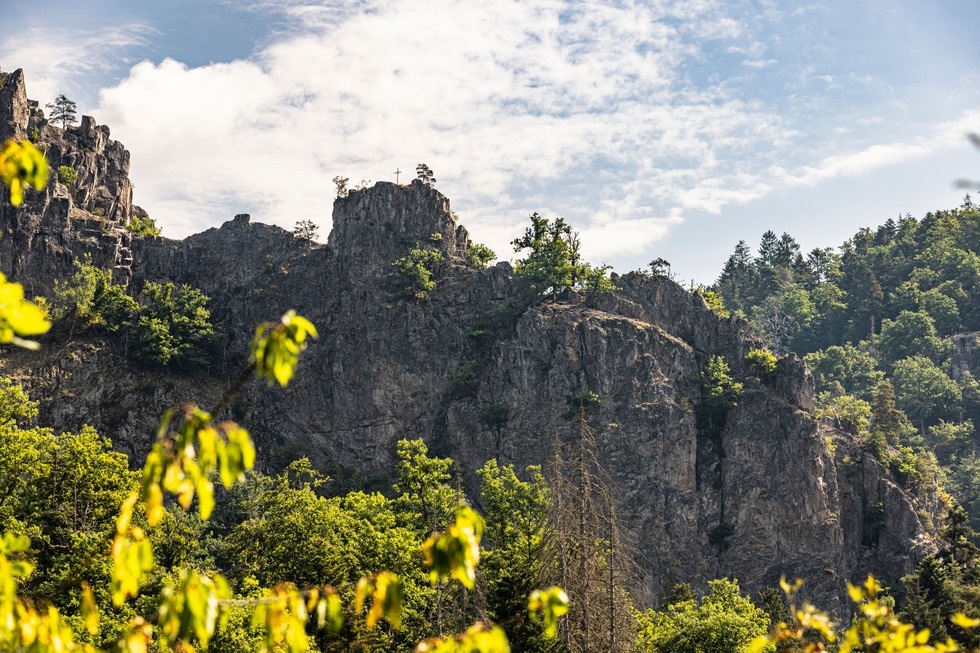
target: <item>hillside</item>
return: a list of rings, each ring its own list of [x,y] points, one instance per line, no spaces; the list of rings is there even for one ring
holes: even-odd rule
[[[18,207],[0,204],[0,271],[24,284],[30,294],[52,296],[56,281],[70,279],[84,254],[133,297],[143,298],[149,282],[187,284],[207,294],[212,317],[222,336],[207,365],[192,372],[145,368],[126,357],[129,341],[97,330],[56,328],[39,354],[6,349],[0,361],[4,374],[23,383],[40,405],[40,423],[71,431],[90,423],[135,461],[148,452],[159,413],[175,401],[214,399],[245,364],[244,353],[256,324],[294,308],[315,323],[320,333],[285,395],[250,385],[231,412],[254,434],[265,468],[280,468],[302,455],[349,487],[383,487],[394,475],[397,440],[422,437],[433,453],[454,458],[468,487],[475,486],[474,471],[492,458],[519,468],[548,462],[558,443],[573,441],[576,425],[568,417],[570,399],[594,392],[599,401],[586,414],[640,567],[647,602],[682,580],[703,589],[710,578],[737,577],[749,592],[775,586],[782,574],[807,578],[807,592],[823,606],[840,611],[846,603],[846,584],[873,572],[892,586],[936,547],[925,517],[936,511],[935,497],[914,497],[851,435],[833,430],[814,417],[814,381],[803,362],[792,353],[779,359],[775,373],[761,377],[743,359],[761,342],[742,317],[720,317],[701,298],[663,277],[634,273],[612,278],[619,290],[596,295],[567,291],[552,302],[534,296],[506,262],[481,270],[468,259],[469,233],[454,220],[448,199],[418,180],[406,185],[380,183],[336,200],[328,244],[310,247],[282,229],[251,222],[247,214],[182,241],[133,235],[132,217],[146,215],[132,203],[128,152],[89,117],[66,131],[47,123],[27,98],[22,72],[10,73],[0,93],[0,136],[35,136],[53,166],[71,165],[79,177],[72,185],[54,182]],[[745,390],[714,431],[696,419],[705,404],[702,372],[714,357],[723,357]],[[392,263],[418,245],[444,258],[427,300],[407,295],[392,283]]]

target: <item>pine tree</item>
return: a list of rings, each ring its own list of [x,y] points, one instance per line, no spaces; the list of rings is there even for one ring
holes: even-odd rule
[[[76,122],[76,103],[68,98],[63,94],[59,94],[53,103],[49,103],[44,106],[52,110],[49,117],[50,122],[61,122],[63,130]]]
[[[436,182],[433,171],[424,163],[419,163],[416,169],[417,175],[417,179],[423,183],[427,187],[432,188]]]

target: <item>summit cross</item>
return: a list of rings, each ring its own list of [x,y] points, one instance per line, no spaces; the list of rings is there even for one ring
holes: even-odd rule
[[[396,168],[395,175],[396,173],[396,186],[399,182],[399,176],[401,173],[400,169]]]

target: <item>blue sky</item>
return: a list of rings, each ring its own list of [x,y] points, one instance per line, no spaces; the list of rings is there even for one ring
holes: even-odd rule
[[[18,8],[20,29],[0,39],[0,68],[25,68],[29,95],[45,103],[63,91],[131,150],[136,201],[158,220],[167,236],[184,237],[248,211],[257,220],[289,227],[302,218],[319,222],[323,241],[329,228],[334,176],[394,181],[393,172],[427,162],[475,240],[489,243],[504,260],[514,255],[507,243],[522,232],[529,212],[563,217],[581,231],[586,257],[625,272],[664,256],[681,279],[710,283],[740,238],[754,246],[765,229],[792,233],[806,249],[838,244],[857,229],[901,215],[957,206],[965,193],[952,185],[960,177],[980,178],[980,156],[964,135],[980,129],[980,44],[973,1],[857,0],[805,3],[767,1],[663,0],[604,2],[505,0],[206,1],[192,0],[69,2],[57,0]]]

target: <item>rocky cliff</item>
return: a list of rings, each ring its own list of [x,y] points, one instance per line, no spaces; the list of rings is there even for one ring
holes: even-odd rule
[[[377,486],[391,478],[397,439],[422,437],[437,454],[453,456],[471,483],[473,470],[490,458],[520,466],[546,463],[556,442],[571,437],[567,397],[594,391],[601,402],[587,415],[639,557],[645,587],[656,596],[674,581],[688,581],[703,589],[708,578],[735,576],[751,591],[776,584],[781,574],[805,577],[812,597],[831,609],[846,603],[845,582],[875,572],[891,586],[933,547],[917,515],[918,505],[893,481],[888,470],[845,437],[828,431],[813,416],[813,382],[803,363],[792,356],[779,361],[777,373],[763,381],[754,377],[741,361],[757,343],[741,319],[717,317],[700,298],[667,279],[633,273],[615,278],[617,292],[592,298],[569,292],[553,304],[528,300],[527,289],[506,262],[481,271],[465,264],[468,232],[454,221],[447,198],[418,182],[403,186],[383,182],[335,201],[329,244],[308,247],[280,228],[253,223],[246,214],[182,241],[132,237],[125,227],[135,210],[127,177],[129,154],[89,117],[67,132],[48,124],[26,97],[20,72],[10,74],[0,94],[0,126],[15,135],[35,134],[54,166],[72,164],[80,178],[71,188],[55,181],[17,208],[0,204],[0,269],[40,294],[71,273],[73,259],[86,253],[136,291],[147,280],[190,283],[210,295],[213,314],[225,334],[225,351],[209,372],[190,377],[143,372],[126,361],[119,346],[92,339],[47,342],[42,353],[5,352],[2,369],[29,386],[48,422],[65,429],[92,423],[138,460],[148,449],[156,415],[171,402],[193,398],[202,403],[219,396],[224,379],[238,371],[254,325],[295,307],[321,330],[287,392],[272,392],[255,383],[235,406],[233,414],[253,432],[264,460],[274,465],[304,454],[350,484]],[[746,388],[719,435],[699,431],[695,413],[702,400],[699,375],[710,356],[724,356]],[[430,243],[446,258],[428,301],[407,297],[391,285],[391,262],[415,243]],[[488,407],[497,407],[498,419],[487,419]]]

